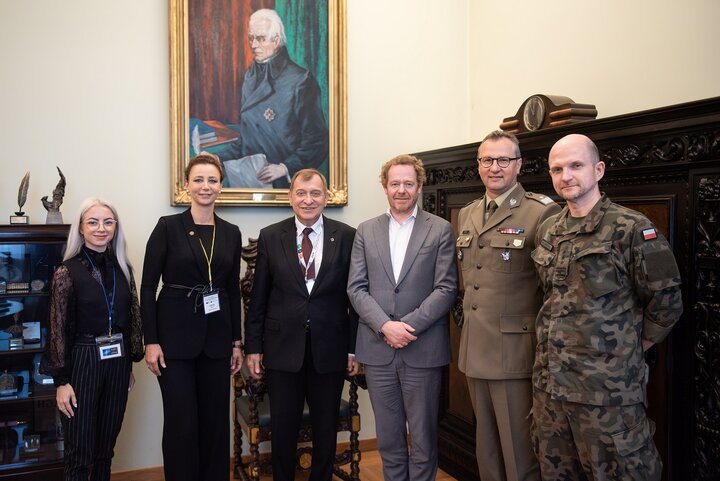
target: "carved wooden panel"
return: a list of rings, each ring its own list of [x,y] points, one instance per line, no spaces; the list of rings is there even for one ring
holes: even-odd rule
[[[695,255],[694,272],[695,283],[693,293],[692,314],[692,321],[694,325],[694,351],[695,365],[693,379],[693,419],[694,429],[692,475],[695,480],[717,480],[720,470],[720,268],[720,175],[700,174],[694,178],[693,186],[696,191],[694,246]]]
[[[523,167],[520,180],[526,189],[556,197],[547,170],[547,156],[553,143],[569,133],[583,133],[595,141],[607,166],[601,188],[612,200],[640,211],[653,220],[672,245],[683,279],[684,314],[667,340],[653,354],[654,365],[649,386],[649,413],[659,426],[655,439],[664,462],[663,480],[668,481],[719,481],[720,474],[720,97],[518,135],[523,157]],[[484,189],[478,175],[476,158],[478,142],[415,154],[425,162],[428,178],[423,197],[424,209],[454,221],[459,209],[482,194]],[[474,450],[474,426],[467,414],[467,389],[455,364],[450,364],[446,374],[440,416],[440,465],[459,480],[478,479]],[[455,356],[460,330],[451,322],[451,337]],[[461,304],[453,310],[452,318],[462,319]]]

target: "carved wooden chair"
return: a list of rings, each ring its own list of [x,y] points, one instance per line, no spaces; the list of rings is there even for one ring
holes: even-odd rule
[[[233,377],[234,400],[233,421],[234,429],[234,478],[246,481],[258,481],[261,475],[269,475],[272,471],[270,458],[260,455],[259,444],[271,439],[269,400],[265,396],[265,383],[251,378],[247,369],[244,365],[242,371]],[[348,399],[341,399],[338,432],[349,432],[349,446],[336,456],[333,472],[338,478],[348,481],[359,481],[359,464],[361,457],[359,445],[360,416],[358,412],[358,386],[367,389],[363,375],[346,379],[350,383]],[[246,316],[252,287],[257,249],[257,239],[249,239],[249,244],[243,248],[242,255],[247,264],[247,269],[241,281],[241,288]],[[312,448],[306,445],[297,447],[297,468],[308,472],[312,464]],[[312,435],[308,408],[306,404],[298,438],[299,443],[312,441]],[[244,435],[249,445],[249,462],[244,461],[242,455],[242,440]],[[350,463],[349,473],[339,467]]]

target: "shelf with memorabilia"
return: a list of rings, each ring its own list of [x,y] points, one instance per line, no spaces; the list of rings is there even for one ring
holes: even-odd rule
[[[64,444],[60,419],[55,403],[55,389],[51,377],[39,374],[39,364],[47,342],[51,284],[54,271],[60,265],[69,227],[65,225],[0,225],[0,479],[53,481],[62,479]]]

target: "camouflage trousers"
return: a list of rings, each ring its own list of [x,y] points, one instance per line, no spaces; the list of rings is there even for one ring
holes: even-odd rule
[[[662,472],[662,463],[652,437],[655,431],[655,424],[647,417],[643,403],[626,406],[598,406],[553,400],[548,393],[535,389],[533,395],[533,445],[540,464],[542,479],[548,481],[660,481]]]

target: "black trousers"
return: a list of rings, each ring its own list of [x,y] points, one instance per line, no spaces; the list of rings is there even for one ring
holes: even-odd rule
[[[312,463],[309,481],[331,481],[337,441],[337,426],[340,401],[345,375],[344,371],[321,374],[317,372],[312,360],[310,333],[306,337],[305,359],[301,370],[295,373],[268,369],[266,373],[271,415],[271,440],[273,481],[294,481],[295,475],[297,440],[305,401],[307,402],[310,412],[312,431]]]
[[[76,343],[72,350],[72,372],[70,384],[76,394],[77,408],[73,408],[75,415],[69,419],[62,415],[65,432],[65,473],[63,478],[67,481],[109,481],[114,447],[121,427],[128,398],[129,377],[131,370],[131,362],[127,353],[125,357],[100,361],[93,341],[85,343]]]
[[[229,480],[229,458],[230,427],[229,408],[230,386],[230,358],[213,359],[202,354],[195,358],[189,359],[165,359],[166,365],[158,379],[160,385],[164,410],[164,421],[162,445],[164,462],[165,481],[216,481]]]

